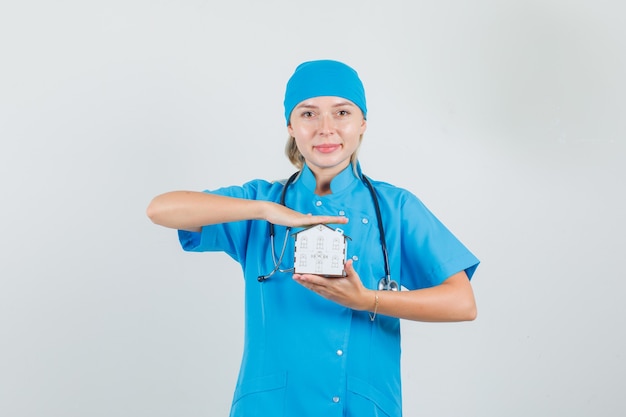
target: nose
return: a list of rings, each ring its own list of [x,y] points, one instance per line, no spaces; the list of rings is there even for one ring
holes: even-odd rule
[[[321,134],[326,135],[333,134],[335,130],[335,121],[331,114],[327,113],[324,113],[320,118],[319,126],[320,132]]]

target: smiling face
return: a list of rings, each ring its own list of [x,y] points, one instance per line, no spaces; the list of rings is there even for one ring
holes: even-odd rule
[[[352,156],[359,148],[362,136],[366,129],[366,121],[360,108],[350,101],[340,97],[324,96],[311,98],[300,102],[292,111],[288,128],[288,132],[295,140],[296,144],[306,163],[317,178],[332,178],[349,165]]]

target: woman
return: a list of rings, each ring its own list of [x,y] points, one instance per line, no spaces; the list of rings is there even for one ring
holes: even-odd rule
[[[367,110],[364,89],[356,71],[339,61],[322,60],[306,62],[297,67],[287,85],[284,104],[289,141],[286,148],[288,157],[300,171],[286,183],[254,180],[242,185],[204,192],[176,191],[155,197],[147,209],[148,216],[157,224],[179,230],[179,240],[187,251],[224,251],[243,266],[245,281],[246,320],[244,353],[230,416],[299,416],[401,416],[400,349],[399,318],[422,321],[472,321],[477,313],[470,279],[479,262],[412,193],[383,182],[369,180],[362,173],[356,156],[367,126]],[[293,272],[294,232],[317,223],[340,228],[349,238],[343,276],[333,277]]]

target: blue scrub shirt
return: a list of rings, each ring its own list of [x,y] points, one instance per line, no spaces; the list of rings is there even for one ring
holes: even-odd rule
[[[400,319],[379,315],[371,322],[367,311],[355,311],[327,300],[293,281],[290,273],[277,273],[263,283],[257,281],[258,276],[268,274],[274,267],[270,248],[268,221],[251,220],[206,226],[199,232],[178,231],[181,244],[185,251],[224,251],[242,265],[245,281],[245,336],[242,362],[231,410],[231,417],[290,417],[401,416],[400,343]],[[463,269],[471,279],[479,261],[412,193],[384,182],[372,181],[378,195],[386,236],[392,278],[409,290],[432,287]],[[323,215],[343,215],[350,219],[348,224],[328,226],[341,228],[350,238],[346,255],[354,261],[354,267],[366,287],[376,289],[380,278],[384,276],[384,264],[374,204],[369,190],[360,178],[360,168],[357,164],[357,176],[351,165],[334,178],[331,184],[332,195],[319,196],[314,193],[316,182],[313,174],[307,166],[286,192],[286,206],[301,212]],[[284,183],[253,180],[241,186],[226,187],[210,192],[232,197],[279,202]],[[281,269],[293,267],[293,233],[302,229],[291,229]],[[279,256],[286,231],[286,227],[276,226],[275,252]]]

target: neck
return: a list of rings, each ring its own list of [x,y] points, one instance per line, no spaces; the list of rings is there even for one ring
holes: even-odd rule
[[[338,173],[321,172],[312,170],[314,176],[316,180],[315,194],[320,196],[327,195],[332,193],[331,187],[331,183],[337,174]]]
[[[330,185],[331,181],[323,181],[317,180],[316,188],[315,190],[315,194],[320,196],[327,195],[332,193]]]
[[[331,187],[331,183],[334,178],[349,165],[349,161],[348,164],[343,166],[339,166],[327,169],[322,169],[309,165],[309,167],[315,178],[316,182],[315,194],[320,196],[327,195],[332,193]]]

